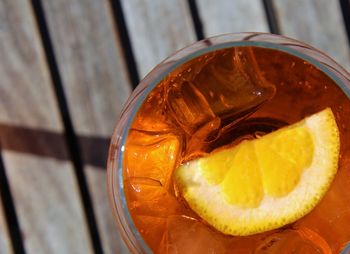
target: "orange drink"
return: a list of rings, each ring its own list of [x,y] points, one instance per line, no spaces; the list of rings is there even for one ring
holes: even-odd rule
[[[276,35],[243,33],[211,38],[197,43],[176,53],[155,68],[141,83],[127,102],[112,139],[108,168],[108,178],[111,201],[117,222],[126,242],[133,253],[262,253],[344,253],[350,241],[350,77],[346,71],[323,53],[298,41]],[[243,163],[241,176],[231,174],[230,181],[216,180],[211,170],[221,163],[217,151],[228,151],[224,158],[231,158],[243,150],[244,144],[255,144],[254,141],[281,130],[296,129],[292,125],[326,109],[330,110],[337,130],[336,145],[332,152],[337,153],[331,179],[327,180],[327,188],[320,194],[310,194],[322,180],[322,175],[310,176],[310,191],[305,193],[305,200],[316,200],[300,217],[257,231],[247,229],[255,218],[251,209],[261,206],[263,198],[269,193],[277,200],[285,197],[289,192],[300,187],[305,171],[286,173],[289,158],[295,163],[308,153],[313,153],[306,165],[321,165],[327,156],[314,154],[330,151],[330,143],[316,143],[314,136],[302,136],[295,147],[283,146],[289,141],[289,136],[284,136],[275,148],[276,154],[288,157],[284,160],[272,156],[272,164],[279,161],[273,186],[266,170],[261,174],[261,160],[269,156],[265,149],[270,149],[274,142],[272,138],[260,150],[256,150],[261,176],[254,178],[248,169],[254,167],[252,157],[245,159],[250,150],[229,163],[236,164]],[[234,231],[220,226],[215,222],[221,220],[221,211],[206,217],[205,212],[226,210],[215,203],[217,192],[205,192],[214,186],[228,189],[228,207],[239,205],[239,210],[249,215],[246,224],[240,222],[242,231]],[[197,169],[193,168],[193,179],[176,179],[177,170],[186,170],[183,166],[214,156],[219,158],[207,162],[214,165],[206,171],[212,182],[204,189],[194,189],[189,199],[184,193],[199,184]],[[285,207],[277,206],[277,202],[266,203],[270,210],[271,218],[265,216],[262,220],[278,218],[284,210],[302,209],[302,202],[291,198],[285,202]],[[197,208],[196,199],[202,190],[202,208]],[[228,175],[224,165],[214,173]],[[279,184],[287,191],[277,192],[272,188]],[[324,126],[322,121],[313,127],[316,132]],[[253,188],[262,187],[250,195],[249,183]],[[291,178],[294,179],[290,188],[285,186]],[[293,131],[290,143],[296,139]],[[255,203],[256,193],[262,193]],[[232,219],[231,224],[235,228],[236,219]],[[308,147],[309,142],[313,143],[312,151]],[[237,146],[242,150],[234,152]]]

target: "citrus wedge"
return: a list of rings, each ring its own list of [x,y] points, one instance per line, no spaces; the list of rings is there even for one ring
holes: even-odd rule
[[[184,198],[192,209],[208,223],[223,233],[233,235],[249,235],[275,229],[295,221],[307,214],[317,205],[328,189],[337,171],[340,145],[339,134],[336,122],[332,110],[328,108],[291,125],[280,129],[257,139],[241,142],[237,146],[212,153],[205,157],[188,162],[178,168],[175,172],[175,179]]]

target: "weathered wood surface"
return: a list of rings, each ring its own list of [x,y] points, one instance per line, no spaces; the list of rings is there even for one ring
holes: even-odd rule
[[[267,32],[269,30],[263,6],[261,0],[219,0],[215,1],[209,0],[197,0],[197,4],[200,16],[202,21],[204,33],[206,37],[209,37],[226,33],[241,32]]]
[[[98,0],[71,1],[67,0],[43,1],[44,8],[64,89],[66,94],[69,108],[74,128],[79,138],[82,151],[89,188],[92,195],[92,200],[104,253],[126,253],[126,248],[121,240],[115,224],[112,217],[112,213],[108,201],[106,182],[106,165],[109,140],[123,104],[129,96],[131,89],[122,55],[121,49],[112,18],[108,1]]]
[[[175,51],[196,41],[195,34],[190,12],[186,1],[182,0],[165,1],[163,0],[122,0],[122,5],[131,41],[134,54],[139,72],[142,78],[161,61]]]
[[[310,0],[306,1],[300,0],[275,0],[273,1],[277,18],[282,34],[292,37],[309,44],[325,52],[350,71],[350,54],[349,45],[347,39],[341,11],[339,1],[319,0]]]
[[[66,149],[62,134],[62,126],[46,63],[37,28],[29,2],[24,0],[2,0],[0,4],[0,110],[0,135],[3,152],[3,158],[23,237],[25,248],[28,254],[65,253],[91,253],[91,246],[87,231],[87,225],[85,221],[71,162],[57,159],[67,157]],[[52,157],[43,158],[41,154],[48,154]],[[27,136],[26,133],[35,133],[35,136]],[[20,152],[13,151],[13,148],[18,148]],[[47,139],[54,135],[55,140]],[[45,135],[49,133],[53,135]]]
[[[0,141],[2,145],[4,162],[27,253],[93,253],[77,183],[66,145],[58,108],[36,23],[28,0],[2,0],[0,5]],[[105,166],[109,139],[121,109],[131,90],[121,45],[111,12],[110,0],[86,0],[78,1],[60,0],[50,1],[42,0],[44,11],[72,121],[82,152],[84,166],[104,253],[128,253],[115,226],[107,198]],[[120,0],[137,65],[141,78],[167,56],[196,40],[195,30],[187,0]],[[306,42],[326,52],[346,67],[350,68],[350,57],[348,44],[338,1],[316,0],[272,0],[281,32],[286,35]],[[195,0],[205,37],[226,33],[246,31],[268,31],[267,19],[261,0]],[[12,253],[2,208],[0,204],[0,253]]]
[[[11,254],[13,253],[11,248],[10,239],[9,235],[8,230],[5,219],[3,207],[0,201],[0,253],[3,254]]]
[[[83,217],[81,205],[77,193],[77,188],[71,168],[71,163],[67,161],[57,161],[53,159],[48,159],[37,156],[4,151],[4,158],[9,180],[17,211],[22,232],[24,243],[27,253],[92,253],[90,244],[90,240],[87,233],[87,225]]]

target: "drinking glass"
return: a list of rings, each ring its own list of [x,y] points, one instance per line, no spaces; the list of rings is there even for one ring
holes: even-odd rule
[[[329,101],[335,105],[332,109],[335,113],[341,136],[341,155],[337,177],[331,189],[340,200],[335,200],[325,197],[329,213],[334,222],[332,232],[335,236],[328,236],[318,224],[322,224],[317,213],[308,215],[296,224],[300,227],[306,226],[317,232],[317,237],[322,237],[321,243],[327,247],[320,247],[322,251],[349,253],[350,245],[346,245],[350,238],[342,239],[350,235],[349,230],[344,230],[344,226],[350,228],[350,210],[346,201],[350,202],[350,190],[345,185],[350,183],[350,122],[344,117],[350,113],[349,103],[350,93],[350,76],[348,72],[327,55],[313,47],[293,39],[282,36],[264,33],[239,33],[223,35],[202,40],[180,50],[175,53],[156,66],[140,83],[130,96],[123,109],[111,139],[108,162],[108,187],[110,202],[117,225],[125,242],[132,253],[153,253],[149,241],[145,241],[142,233],[137,226],[129,209],[125,186],[126,172],[125,152],[127,139],[138,112],[155,89],[172,78],[180,76],[192,71],[197,76],[204,66],[196,66],[196,60],[201,61],[208,56],[215,56],[216,52],[225,52],[229,50],[236,54],[241,65],[236,73],[229,73],[234,80],[241,80],[243,87],[252,86],[251,90],[256,94],[257,98],[264,92],[269,97],[271,85],[277,85],[277,96],[283,96],[278,94],[278,89],[288,89],[292,82],[297,82],[305,91],[309,89],[311,96],[284,94],[290,99],[284,100],[277,100],[267,106],[266,112],[271,111],[270,118],[270,123],[263,124],[264,127],[273,129],[297,120],[303,115],[314,111]],[[260,105],[259,99],[253,101],[254,110],[249,107],[250,100],[242,103],[243,110],[236,110],[236,114],[229,114],[219,109],[215,111],[215,119],[220,119],[223,128],[233,124],[226,119],[240,118],[246,109],[260,112],[254,106]],[[319,84],[323,90],[319,95],[319,87],[314,86],[307,80],[297,80],[303,71],[302,64],[310,70],[310,80],[314,75],[324,75],[325,84]],[[189,137],[197,135],[194,129],[198,130],[195,121],[193,126],[182,119],[176,119],[175,125]],[[261,238],[254,238],[254,244],[249,251],[259,252],[267,242]],[[292,62],[282,62],[284,55],[296,60],[300,65],[297,70]],[[289,246],[286,240],[270,252],[279,253],[278,248],[285,249]],[[168,96],[167,101],[179,97],[170,96],[167,91],[163,96]],[[273,60],[274,55],[268,52],[280,54],[281,58]],[[311,236],[307,241],[312,241],[316,238]],[[271,78],[266,77],[270,69]],[[175,117],[181,118],[181,111]],[[336,88],[328,84],[334,83]],[[340,239],[342,243],[334,243]],[[168,101],[168,107],[173,103]],[[177,110],[175,105],[172,112]],[[265,64],[269,67],[261,68]],[[245,54],[240,57],[240,52]],[[282,77],[279,72],[284,73]]]

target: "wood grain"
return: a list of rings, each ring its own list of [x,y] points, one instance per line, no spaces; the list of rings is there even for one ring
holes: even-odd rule
[[[20,154],[15,152],[8,152],[4,151],[5,165],[10,180],[12,193],[15,199],[26,249],[28,253],[80,253],[85,250],[88,253],[92,253],[89,249],[89,243],[85,228],[85,222],[82,217],[79,198],[72,198],[72,194],[76,196],[77,190],[74,185],[70,162],[58,161],[43,158],[31,155]],[[80,232],[85,235],[76,235]]]
[[[23,237],[25,248],[28,254],[65,253],[91,253],[91,247],[77,186],[71,163],[67,161],[59,161],[55,159],[4,150],[3,158]],[[28,1],[22,0],[5,0],[0,2],[0,107],[0,123],[9,127],[14,126],[19,126],[38,131],[45,129],[62,135],[62,128],[49,74],[31,7]],[[27,146],[29,141],[32,147],[39,147],[44,150],[56,145],[49,140],[28,140],[25,135],[16,139],[23,140],[23,146]],[[2,136],[1,142],[6,144],[12,141],[11,136]]]
[[[131,88],[118,39],[115,29],[108,2],[104,0],[86,0],[82,1],[56,0],[54,1],[43,1],[44,7],[58,65],[67,99],[70,112],[75,131],[80,137],[80,143],[84,157],[85,169],[91,194],[92,194],[93,204],[103,248],[105,253],[127,253],[126,248],[121,240],[112,216],[112,212],[108,202],[105,165],[107,153],[100,150],[107,150],[108,142],[101,142],[105,140],[109,140],[123,104],[129,96]],[[85,164],[91,157],[103,163],[103,167],[96,167]]]
[[[187,1],[181,0],[166,1],[162,0],[122,0],[122,5],[131,41],[139,72],[142,78],[157,64],[175,51],[195,41],[195,35],[192,21],[187,3]]]
[[[12,254],[13,252],[10,246],[10,239],[4,215],[4,211],[1,202],[0,204],[0,253],[3,254]]]
[[[342,65],[349,70],[350,68],[350,53],[348,43],[339,5],[339,1],[319,0],[307,0],[309,1],[297,0],[292,1],[286,0],[274,0],[274,4],[279,25],[283,34],[297,39],[310,44],[315,47],[323,51],[332,57]]]
[[[219,0],[215,1],[207,0],[196,0],[202,22],[205,36],[208,37],[226,33],[241,32],[268,32],[268,26],[261,0]]]
[[[126,68],[122,58],[121,50],[116,38],[115,30],[110,16],[109,7],[106,0],[89,0],[79,1],[60,0],[56,1],[43,1],[46,16],[60,72],[64,85],[66,95],[74,127],[81,135],[92,135],[97,134],[110,136],[123,104],[126,100],[131,90],[127,76]]]

